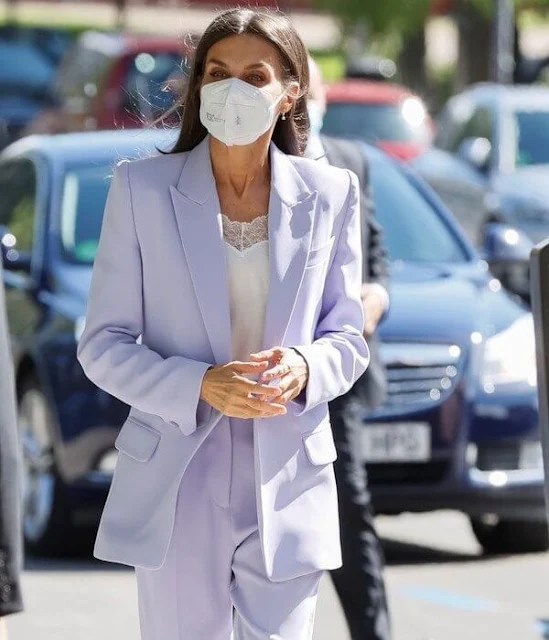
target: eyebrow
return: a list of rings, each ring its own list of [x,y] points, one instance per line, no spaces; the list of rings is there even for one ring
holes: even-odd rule
[[[258,62],[260,63],[255,63],[247,66],[246,69],[253,69],[269,67],[269,66],[271,66],[264,62]],[[214,64],[227,68],[228,66],[226,63],[218,59],[213,58],[209,60],[208,59],[207,64]]]

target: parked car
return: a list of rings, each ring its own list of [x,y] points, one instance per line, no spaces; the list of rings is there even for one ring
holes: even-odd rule
[[[354,418],[364,424],[362,445],[376,507],[380,513],[454,508],[469,514],[479,539],[487,551],[523,551],[547,548],[547,540],[538,421],[532,318],[526,307],[502,289],[439,199],[409,171],[373,147],[365,147],[370,163],[378,216],[383,226],[391,259],[391,307],[381,326],[384,359],[388,368],[389,392],[388,402],[371,416],[357,406]],[[76,359],[76,344],[82,330],[91,274],[111,171],[119,157],[139,158],[169,147],[177,132],[146,130],[97,132],[52,136],[33,136],[9,146],[0,156],[0,244],[4,258],[8,315],[12,335],[26,476],[24,531],[28,546],[36,551],[63,550],[79,525],[96,525],[110,483],[116,454],[115,439],[129,408],[89,383]]]
[[[41,112],[25,133],[56,133],[98,129],[135,128],[150,124],[173,105],[175,96],[169,88],[170,81],[177,75],[185,75],[191,43],[172,37],[95,32],[90,31],[82,34],[65,56],[53,81],[53,95],[56,101],[56,106]]]
[[[430,145],[433,133],[433,124],[423,101],[408,89],[400,85],[383,81],[374,81],[351,79],[327,86],[327,110],[324,122],[323,133],[337,137],[356,138],[378,146],[391,155],[404,160],[408,160],[418,155]]]
[[[471,239],[477,244],[481,241],[484,225],[488,222],[496,221],[518,228],[535,243],[549,236],[549,87],[516,85],[510,86],[483,83],[472,87],[449,100],[438,120],[438,131],[434,141],[435,148],[412,162],[414,169],[422,175],[444,200],[463,225]]]
[[[60,29],[12,25],[1,25],[0,33],[0,149],[19,137],[26,126],[43,109],[52,105],[53,101],[50,89],[56,69],[64,53],[73,39],[71,32]]]

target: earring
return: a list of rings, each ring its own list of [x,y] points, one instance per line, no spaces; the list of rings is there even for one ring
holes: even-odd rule
[[[284,112],[281,117],[281,118],[284,122],[286,119],[286,112]]]

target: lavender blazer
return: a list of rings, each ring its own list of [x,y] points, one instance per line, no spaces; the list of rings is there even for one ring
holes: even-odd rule
[[[92,382],[132,407],[115,442],[119,455],[94,546],[95,558],[153,569],[162,566],[171,539],[179,485],[189,461],[213,428],[228,428],[228,418],[199,399],[203,375],[211,364],[231,361],[231,337],[228,289],[220,210],[206,139],[192,151],[122,163],[116,167],[108,198],[91,284],[85,328],[78,345],[78,359]],[[369,352],[362,335],[363,313],[360,301],[361,255],[358,181],[355,174],[306,159],[288,156],[270,145],[272,183],[269,206],[270,287],[263,347],[296,346],[308,362],[310,376],[303,397],[289,403],[287,415],[254,420],[259,527],[267,573],[272,581],[287,580],[314,570],[337,568],[341,563],[336,490],[332,462],[337,458],[326,403],[347,391],[368,366]]]

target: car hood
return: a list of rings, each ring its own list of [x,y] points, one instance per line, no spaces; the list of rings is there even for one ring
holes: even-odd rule
[[[490,335],[505,329],[526,312],[525,307],[502,289],[497,282],[477,265],[470,264],[445,266],[406,264],[393,265],[389,288],[391,303],[389,310],[380,327],[380,335],[385,341],[439,342],[458,345],[464,349],[470,344],[472,332]]]

